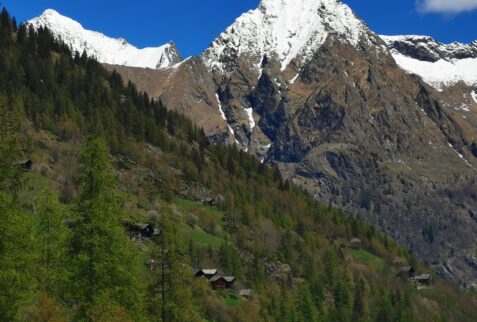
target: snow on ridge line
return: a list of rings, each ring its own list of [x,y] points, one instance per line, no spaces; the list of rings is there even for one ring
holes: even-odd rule
[[[411,73],[419,75],[425,82],[439,90],[446,86],[451,86],[461,81],[472,87],[477,82],[477,60],[475,53],[477,50],[477,41],[467,44],[456,42],[445,44],[441,43],[430,36],[405,35],[399,36],[387,36],[381,35],[381,37],[386,43],[398,65],[403,69]],[[429,60],[419,58],[419,56],[413,56],[401,48],[415,48],[417,52],[423,53],[428,56]]]
[[[209,68],[218,70],[222,72],[227,72],[228,67],[223,53],[236,52],[237,56],[246,55],[252,59],[251,64],[258,70],[262,59],[265,55],[269,57],[276,57],[281,64],[282,72],[295,59],[300,59],[302,63],[311,58],[313,54],[326,40],[330,33],[353,45],[357,45],[368,30],[365,24],[355,16],[352,10],[346,5],[337,0],[262,0],[258,8],[243,14],[215,40],[212,44],[202,55],[204,61]]]
[[[53,9],[47,9],[42,15],[27,22],[35,28],[46,27],[51,31],[56,38],[61,40],[70,47],[73,52],[86,52],[88,56],[93,57],[102,63],[135,67],[158,69],[170,67],[175,64],[179,63],[181,58],[173,42],[155,48],[153,47],[139,49],[128,43],[123,39],[114,39],[106,36],[98,32],[87,30],[79,23],[67,17],[63,16]]]
[[[452,62],[442,59],[436,62],[421,61],[401,54],[394,51],[392,54],[396,62],[400,67],[408,72],[419,75],[425,82],[439,90],[446,86],[454,85],[460,81],[462,81],[468,85],[472,86],[477,83],[477,58],[469,58],[458,60]]]

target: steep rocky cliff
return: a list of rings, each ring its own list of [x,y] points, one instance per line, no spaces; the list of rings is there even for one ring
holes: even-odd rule
[[[434,46],[428,38],[424,49],[416,39],[400,43],[374,34],[347,6],[336,0],[263,0],[258,8],[243,15],[213,42],[203,55],[160,70],[110,66],[167,106],[186,114],[206,129],[207,134],[214,140],[226,141],[252,153],[265,162],[278,166],[287,177],[310,191],[323,203],[339,206],[379,227],[410,247],[415,253],[432,264],[443,275],[466,284],[477,280],[476,236],[477,232],[477,187],[475,183],[477,162],[477,96],[472,85],[460,81],[437,85],[403,66],[397,55],[410,55],[417,59],[431,63],[442,60],[464,59],[461,48]],[[473,55],[471,45],[466,52]]]
[[[258,9],[245,14],[215,40],[202,57],[214,76],[224,112],[242,147],[280,168],[285,175],[309,190],[322,202],[340,206],[382,228],[433,264],[441,273],[464,283],[477,277],[473,255],[475,250],[477,191],[475,184],[475,127],[463,124],[463,115],[456,110],[457,102],[451,104],[447,96],[400,68],[383,40],[375,34],[344,5],[336,1],[263,1]]]

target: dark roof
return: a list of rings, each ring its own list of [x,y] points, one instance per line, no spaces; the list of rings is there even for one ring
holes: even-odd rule
[[[228,282],[234,282],[236,278],[235,276],[227,276],[229,277],[224,277],[224,279]]]
[[[210,279],[211,282],[215,282],[221,280],[219,279],[225,280],[222,276],[218,275],[215,276]]]
[[[231,276],[223,277],[225,276],[216,275],[210,279],[211,282],[215,282],[220,280],[224,280],[226,282],[231,283],[235,281],[236,277],[235,276]]]
[[[213,275],[217,274],[218,269],[201,269],[196,272],[196,275],[200,273],[203,273],[205,275]]]
[[[136,226],[141,229],[143,230],[149,227],[153,228],[152,225],[149,224],[137,223]]]

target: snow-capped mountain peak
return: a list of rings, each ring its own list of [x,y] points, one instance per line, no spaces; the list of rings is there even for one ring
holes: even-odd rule
[[[116,39],[110,38],[98,32],[87,30],[79,23],[71,19],[60,14],[56,11],[52,9],[47,9],[42,15],[27,22],[35,28],[46,27],[59,39],[66,43],[73,51],[81,53],[86,52],[89,56],[94,57],[100,62],[109,64],[158,69],[169,67],[181,61],[181,57],[174,43],[169,43],[156,48],[149,48],[139,49],[130,44],[123,38]]]
[[[368,30],[364,23],[356,17],[350,8],[338,0],[262,0],[258,8],[242,15],[213,42],[203,55],[204,61],[210,68],[225,71],[229,70],[230,55],[240,56],[245,54],[249,56],[256,67],[260,69],[260,63],[265,55],[274,56],[280,61],[282,71],[296,58],[303,62],[310,58],[316,50],[325,42],[329,35],[333,35],[353,45],[357,45],[362,37]]]
[[[423,80],[432,86],[438,89],[447,86],[451,86],[461,81],[470,86],[477,84],[477,41],[467,44],[456,42],[449,44],[443,44],[428,36],[404,35],[406,36],[380,36],[387,44],[393,56],[400,67],[407,71],[421,76]]]

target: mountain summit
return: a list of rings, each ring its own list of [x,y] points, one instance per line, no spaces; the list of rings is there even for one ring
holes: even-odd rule
[[[91,57],[95,57],[100,62],[115,65],[122,65],[132,67],[139,67],[156,69],[167,68],[181,61],[180,55],[174,43],[169,43],[156,48],[149,48],[139,49],[130,44],[124,39],[116,39],[110,38],[100,33],[84,29],[81,24],[67,17],[63,16],[54,10],[48,9],[40,16],[27,22],[35,28],[46,27],[51,30],[55,37],[59,38],[69,46],[73,52],[86,53]]]
[[[459,81],[452,89],[439,91],[415,75],[398,60],[399,56],[414,57],[415,62],[434,63],[444,61],[450,64],[473,59],[472,48],[444,47],[428,39],[394,40],[376,35],[353,12],[348,6],[337,0],[262,0],[257,9],[245,13],[220,35],[201,56],[188,59],[170,68],[157,70],[108,65],[166,107],[188,115],[215,142],[229,142],[254,155],[263,162],[277,167],[286,178],[310,192],[320,203],[339,207],[375,225],[409,247],[415,254],[431,263],[438,272],[457,281],[477,282],[477,259],[475,255],[477,227],[477,193],[475,181],[477,170],[477,90]],[[74,48],[90,48],[84,41],[105,35],[85,31],[79,24],[50,12],[30,23],[46,25],[53,29],[53,33]],[[106,46],[96,48],[103,54]],[[462,57],[462,52],[468,53],[471,57]],[[116,45],[121,40],[111,40]]]
[[[356,46],[368,30],[364,23],[356,17],[348,6],[336,0],[262,0],[258,8],[242,15],[214,41],[210,47],[203,55],[204,60],[209,67],[223,71],[229,71],[234,65],[234,59],[245,55],[249,57],[256,68],[260,69],[264,57],[279,59],[281,70],[285,70],[292,61],[296,59],[298,64],[309,61],[315,51],[332,35],[350,44]]]

